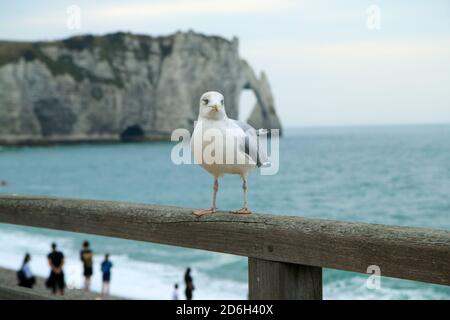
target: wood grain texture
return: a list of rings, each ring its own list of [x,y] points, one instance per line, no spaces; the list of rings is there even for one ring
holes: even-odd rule
[[[365,273],[370,265],[380,266],[382,276],[401,278],[440,284],[450,285],[450,231],[360,223],[355,223],[297,217],[254,214],[250,215],[235,215],[228,212],[221,212],[199,218],[191,214],[193,209],[119,202],[25,196],[9,196],[2,194],[0,198],[0,222],[116,237],[227,253],[261,259]]]
[[[287,263],[270,261],[254,258],[249,258],[248,276],[249,282],[249,300],[322,300],[322,268],[318,267]]]

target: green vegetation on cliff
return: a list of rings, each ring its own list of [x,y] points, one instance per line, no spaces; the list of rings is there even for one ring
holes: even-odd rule
[[[113,62],[114,58],[121,55],[127,50],[126,37],[133,39],[139,40],[139,46],[133,50],[137,59],[142,60],[147,60],[151,54],[159,54],[162,60],[171,54],[173,45],[173,36],[153,38],[149,36],[135,35],[128,33],[118,32],[102,36],[84,35],[80,36],[76,36],[59,41],[39,42],[32,43],[26,42],[0,41],[0,67],[9,63],[13,63],[23,59],[27,61],[39,60],[46,65],[53,75],[69,74],[76,81],[82,81],[86,78],[91,81],[123,87],[123,80],[117,67]],[[45,47],[54,47],[71,51],[79,51],[88,50],[92,52],[98,52],[100,60],[107,61],[114,75],[114,79],[102,78],[94,75],[91,70],[78,66],[70,55],[66,54],[62,54],[55,60],[44,53]],[[156,39],[159,46],[158,52],[151,52],[151,44]]]

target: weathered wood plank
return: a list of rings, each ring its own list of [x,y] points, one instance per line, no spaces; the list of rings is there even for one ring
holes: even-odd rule
[[[322,268],[318,267],[287,263],[270,261],[254,258],[249,258],[248,276],[249,282],[249,296],[250,300],[322,300]]]
[[[450,285],[450,231],[390,226],[362,223],[355,223],[287,216],[262,215],[258,214],[246,215],[234,215],[227,212],[222,212],[198,218],[191,214],[191,209],[172,207],[105,201],[0,195],[0,222],[94,234],[194,248],[245,256],[267,260],[338,269],[365,273],[369,265],[378,265],[381,269],[381,275],[440,284]]]

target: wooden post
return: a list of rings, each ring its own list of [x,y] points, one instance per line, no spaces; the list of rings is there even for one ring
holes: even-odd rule
[[[270,261],[254,258],[248,258],[249,282],[249,300],[263,300],[267,299],[280,300],[322,300],[322,268],[281,262]]]

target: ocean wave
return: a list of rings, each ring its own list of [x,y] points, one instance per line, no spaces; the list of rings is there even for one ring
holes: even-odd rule
[[[131,259],[126,255],[113,255],[111,259],[113,263],[111,290],[111,294],[136,299],[171,299],[174,284],[178,283],[180,287],[179,296],[183,297],[184,287],[183,283],[184,267],[176,267],[169,265],[142,261]],[[32,254],[31,268],[36,275],[44,277],[48,276],[49,272],[46,256],[48,253],[51,242],[55,241],[64,252],[65,256],[65,273],[68,286],[74,288],[81,288],[83,281],[81,264],[78,251],[71,248],[76,248],[77,242],[66,237],[50,237],[22,232],[0,229],[0,243],[4,244],[0,256],[0,266],[12,269],[18,269],[26,252]],[[195,286],[194,297],[198,299],[246,299],[248,293],[246,284],[235,281],[214,278],[203,272],[199,266],[193,266],[192,274]],[[94,255],[94,273],[92,279],[92,291],[101,291],[101,280],[100,265],[103,255]]]
[[[5,268],[16,269],[20,266],[24,253],[29,252],[32,256],[31,266],[35,274],[44,277],[48,276],[49,272],[46,258],[51,242],[56,241],[66,256],[65,273],[68,286],[79,289],[83,284],[82,268],[78,253],[79,237],[69,233],[53,234],[49,236],[26,229],[20,230],[16,227],[10,227],[0,226],[0,241],[2,248],[0,255],[0,266]],[[178,283],[180,287],[179,295],[182,299],[184,289],[183,278],[185,263],[179,266],[163,263],[157,263],[130,258],[128,254],[114,254],[111,259],[114,265],[112,274],[111,293],[115,295],[136,299],[170,299],[174,284]],[[448,287],[430,285],[396,279],[382,278],[380,288],[376,290],[369,290],[365,284],[368,276],[365,275],[326,269],[324,273],[324,299],[450,299]],[[199,250],[194,250],[196,259],[203,257],[195,262],[190,261],[195,286],[194,299],[247,299],[248,291],[246,281],[237,281],[219,277],[214,270],[230,268],[237,272],[236,266],[243,258],[217,253],[206,253]],[[92,289],[100,292],[101,284],[100,264],[103,256],[97,253],[94,257],[94,274],[92,280]]]
[[[443,286],[438,286],[418,283],[410,281],[386,278],[382,277],[380,283],[380,287],[376,289],[368,289],[366,286],[367,277],[363,275],[355,275],[351,277],[334,281],[324,286],[324,299],[335,300],[422,300],[445,300],[450,298],[448,289]]]

